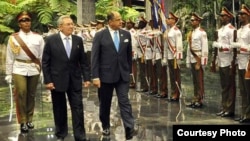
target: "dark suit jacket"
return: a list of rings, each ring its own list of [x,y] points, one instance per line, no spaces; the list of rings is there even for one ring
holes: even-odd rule
[[[82,81],[90,81],[90,67],[88,63],[87,62],[86,54],[84,52],[83,42],[81,38],[77,36],[73,35],[72,36],[72,48],[70,58],[67,57],[66,51],[62,40],[59,33],[50,36],[47,38],[44,49],[42,60],[42,67],[44,78],[44,82],[45,84],[50,83],[54,83],[55,89],[56,91],[60,91],[62,92],[68,90],[70,84],[74,90],[80,90],[82,87]]]
[[[124,30],[120,29],[119,32],[120,43],[119,47],[119,51],[117,52],[111,35],[108,28],[96,33],[94,39],[93,38],[93,43],[91,55],[91,68],[92,78],[100,78],[101,82],[108,83],[114,83],[118,81],[120,77],[125,81],[129,81],[130,77],[130,75],[132,72],[132,52],[131,37],[130,33]]]

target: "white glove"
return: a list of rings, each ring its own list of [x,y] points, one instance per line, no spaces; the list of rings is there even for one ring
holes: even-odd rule
[[[137,53],[135,52],[133,52],[133,60],[136,60],[137,58]]]
[[[222,47],[221,43],[214,41],[212,45],[213,48],[221,48]]]
[[[207,66],[203,65],[202,66],[203,71],[205,71],[205,67]]]
[[[167,59],[165,58],[164,57],[161,61],[162,66],[166,66],[167,64]]]
[[[180,65],[182,61],[179,59],[177,59],[177,64]]]
[[[190,63],[186,63],[186,66],[187,68],[191,68],[191,64]]]
[[[238,42],[231,42],[231,46],[230,44],[231,48],[240,48],[241,46],[242,45]]]
[[[7,75],[5,78],[6,82],[9,84],[13,83],[12,82],[12,75]]]

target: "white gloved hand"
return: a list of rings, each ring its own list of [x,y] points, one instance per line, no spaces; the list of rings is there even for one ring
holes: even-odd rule
[[[190,63],[186,63],[186,66],[187,68],[191,68],[191,64]]]
[[[135,52],[133,52],[133,60],[136,60],[137,58],[137,53]]]
[[[240,48],[241,46],[242,45],[238,42],[231,42],[230,46],[232,47],[230,48]]]
[[[166,66],[167,64],[167,59],[165,58],[164,57],[161,61],[162,66]]]
[[[204,65],[202,65],[203,72],[204,71],[205,71],[206,66]]]
[[[9,84],[13,83],[12,82],[12,75],[7,75],[5,78],[6,82]]]
[[[212,45],[213,48],[221,48],[222,47],[221,43],[214,41]]]
[[[177,59],[177,64],[180,65],[182,61],[180,60],[182,59]]]

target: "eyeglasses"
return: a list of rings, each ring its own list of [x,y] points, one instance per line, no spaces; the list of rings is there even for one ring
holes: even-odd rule
[[[196,19],[192,19],[190,20],[191,22],[198,21]]]
[[[168,20],[173,19],[175,18],[169,18],[171,17],[167,18]]]
[[[18,21],[20,22],[30,22],[32,21],[28,18],[24,18],[20,20]]]

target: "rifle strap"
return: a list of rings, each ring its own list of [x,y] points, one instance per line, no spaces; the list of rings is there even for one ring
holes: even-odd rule
[[[20,37],[18,34],[15,34],[14,36],[16,40],[20,45],[26,54],[30,57],[32,61],[38,65],[39,65],[39,66],[41,69],[41,65],[39,59],[35,57],[36,56],[32,53],[24,42]],[[40,69],[38,69],[39,71],[40,73]]]

